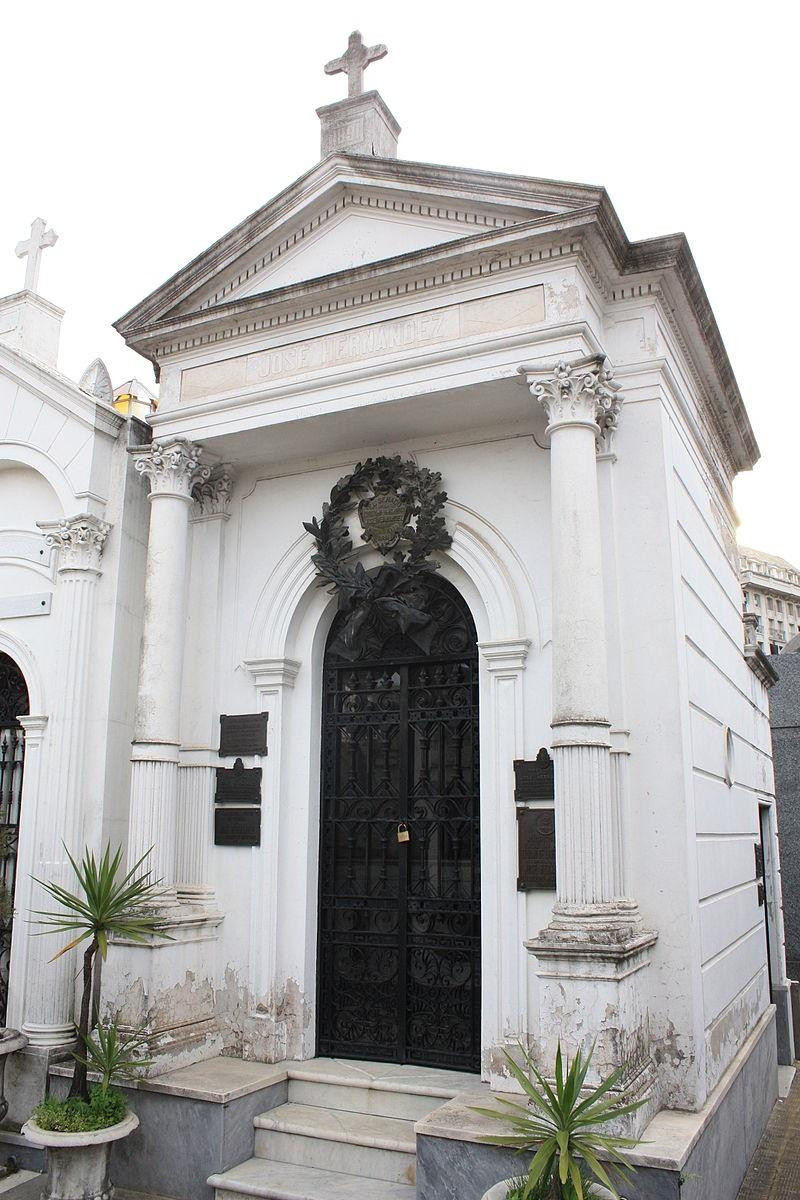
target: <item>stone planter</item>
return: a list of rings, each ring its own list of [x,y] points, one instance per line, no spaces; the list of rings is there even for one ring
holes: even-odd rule
[[[139,1118],[134,1114],[129,1112],[122,1121],[105,1129],[82,1133],[65,1133],[42,1130],[31,1118],[22,1128],[22,1133],[33,1143],[47,1148],[48,1171],[46,1187],[41,1200],[112,1200],[114,1190],[109,1178],[109,1164],[112,1143],[129,1135],[139,1126]]]
[[[505,1200],[509,1186],[513,1182],[512,1178],[498,1182],[483,1195],[482,1200]],[[593,1200],[614,1200],[612,1193],[605,1188],[595,1184],[593,1194]]]

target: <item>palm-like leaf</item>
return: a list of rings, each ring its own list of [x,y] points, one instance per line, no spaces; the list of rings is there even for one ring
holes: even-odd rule
[[[520,1085],[528,1101],[527,1106],[498,1098],[501,1109],[476,1108],[476,1112],[505,1122],[513,1131],[502,1135],[482,1137],[484,1142],[535,1153],[528,1170],[524,1197],[529,1197],[538,1184],[549,1184],[555,1196],[585,1199],[585,1180],[593,1178],[604,1185],[619,1200],[618,1194],[600,1155],[619,1177],[626,1177],[633,1168],[622,1151],[637,1144],[635,1140],[601,1132],[598,1127],[636,1111],[645,1101],[628,1102],[609,1093],[621,1083],[624,1072],[620,1067],[581,1099],[594,1048],[586,1054],[578,1051],[571,1063],[564,1061],[559,1043],[556,1055],[553,1086],[542,1076],[525,1047],[520,1045],[525,1070],[506,1052],[509,1070]]]
[[[105,1092],[113,1078],[124,1079],[136,1078],[144,1067],[151,1065],[153,1060],[142,1056],[142,1052],[147,1046],[147,1040],[141,1031],[136,1031],[126,1036],[120,1034],[116,1019],[105,1025],[101,1024],[96,1027],[96,1038],[89,1034],[84,1037],[85,1058],[74,1052],[73,1057],[87,1069],[97,1071],[101,1077],[101,1089]]]
[[[138,872],[148,856],[149,851],[123,875],[121,869],[122,847],[118,848],[112,857],[108,844],[98,863],[92,851],[86,850],[80,864],[66,851],[79,885],[78,895],[56,883],[44,880],[36,880],[61,907],[61,911],[35,910],[39,924],[46,927],[41,933],[53,931],[76,935],[53,956],[57,958],[88,939],[96,939],[101,957],[106,958],[109,938],[115,936],[142,943],[157,932],[159,923],[149,907],[155,902],[159,881],[151,881],[150,871]]]
[[[106,959],[110,937],[117,937],[140,943],[145,942],[158,932],[162,937],[169,938],[155,909],[158,899],[159,881],[153,881],[149,870],[141,870],[149,851],[126,872],[122,866],[122,847],[118,848],[113,855],[108,844],[98,862],[92,850],[86,850],[79,864],[64,847],[79,884],[75,893],[57,883],[44,880],[35,880],[60,907],[59,911],[37,910],[34,915],[43,927],[41,934],[55,931],[70,935],[70,939],[53,957],[58,958],[83,943],[88,943],[83,952],[83,987],[77,1032],[86,1046],[88,1057],[93,1053],[88,1044],[93,983],[96,976],[96,956]],[[70,1095],[88,1099],[87,1076],[88,1059],[77,1057]],[[97,1042],[95,1053],[101,1056],[110,1050]]]

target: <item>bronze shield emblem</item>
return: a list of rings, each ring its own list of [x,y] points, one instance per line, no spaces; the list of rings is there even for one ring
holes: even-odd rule
[[[409,506],[405,499],[393,491],[379,491],[359,504],[358,513],[364,531],[363,540],[370,542],[380,553],[385,553],[397,544],[409,519]]]

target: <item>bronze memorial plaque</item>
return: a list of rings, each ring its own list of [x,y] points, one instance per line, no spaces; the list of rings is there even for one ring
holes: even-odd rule
[[[396,545],[409,519],[410,513],[407,501],[394,491],[387,490],[377,492],[359,504],[358,512],[364,532],[364,540],[370,542],[380,553],[385,553]]]
[[[539,750],[535,761],[515,760],[513,764],[515,776],[515,787],[514,798],[517,804],[536,800],[554,800],[554,762],[545,747]]]
[[[555,890],[556,883],[555,830],[555,814],[553,808],[543,809],[522,808],[517,811],[518,831],[518,876],[517,887],[519,891],[540,890]]]
[[[255,713],[253,714],[220,715],[220,739],[219,756],[224,757],[235,757],[251,755],[263,756],[267,754],[267,735],[268,713]]]
[[[262,768],[245,768],[241,758],[237,758],[232,768],[216,768],[215,804],[261,804],[261,790]]]
[[[214,841],[216,846],[260,846],[261,810],[255,806],[245,808],[216,808],[215,813],[215,832]]]

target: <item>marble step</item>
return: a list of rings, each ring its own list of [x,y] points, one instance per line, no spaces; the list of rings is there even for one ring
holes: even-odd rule
[[[435,1069],[391,1064],[359,1063],[329,1059],[317,1059],[291,1065],[289,1069],[289,1102],[416,1121],[428,1116],[433,1110],[462,1092],[480,1087],[479,1076]]]
[[[352,1175],[413,1185],[416,1174],[416,1145],[413,1121],[292,1103],[287,1103],[254,1118],[256,1157],[303,1166],[317,1167]]]
[[[211,1176],[207,1182],[215,1189],[215,1200],[238,1200],[242,1196],[260,1197],[266,1200],[414,1200],[414,1189],[408,1184],[361,1177],[336,1171],[271,1161],[255,1157],[227,1171]]]

